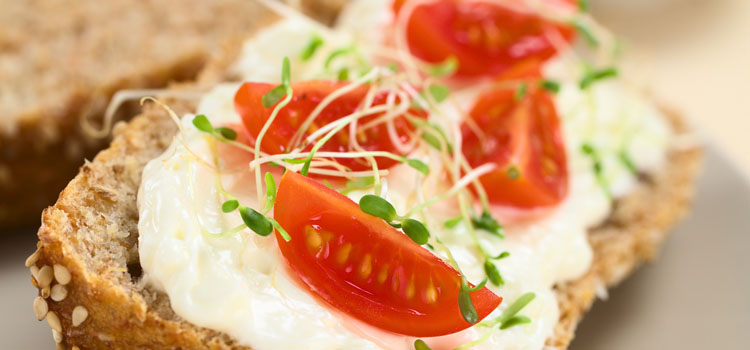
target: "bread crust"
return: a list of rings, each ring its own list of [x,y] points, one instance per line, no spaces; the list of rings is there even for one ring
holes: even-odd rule
[[[234,344],[233,340],[214,331],[197,327],[181,320],[168,309],[168,302],[135,280],[138,270],[132,267],[138,263],[137,250],[137,218],[136,195],[140,180],[140,172],[148,161],[158,156],[169,145],[177,128],[163,111],[150,107],[127,126],[119,125],[112,146],[98,155],[93,161],[84,165],[76,177],[61,194],[57,204],[43,212],[43,224],[39,232],[39,259],[32,265],[41,268],[58,265],[68,270],[72,278],[66,285],[67,297],[58,302],[46,298],[48,308],[60,322],[61,343],[69,349],[75,346],[85,349],[247,349]],[[89,316],[81,323],[73,326],[73,311],[78,306],[85,308]],[[170,104],[177,113],[184,113],[191,107],[186,103],[175,102]],[[40,290],[39,296],[45,295],[41,277],[34,278],[32,272],[32,281]],[[52,285],[61,282],[54,278]],[[94,257],[95,263],[86,257]]]
[[[696,179],[699,173],[702,156],[702,149],[696,145],[685,149],[676,149],[669,152],[667,165],[659,172],[643,178],[638,188],[627,196],[617,201],[609,218],[599,226],[588,231],[588,238],[594,252],[594,257],[591,268],[585,275],[573,281],[556,285],[555,289],[560,309],[560,319],[555,328],[554,335],[547,340],[547,345],[553,348],[566,349],[574,338],[576,328],[597,297],[621,282],[641,265],[656,258],[672,227],[688,212],[694,195]],[[665,113],[678,137],[691,137],[691,132],[686,122],[677,112],[663,107]]]

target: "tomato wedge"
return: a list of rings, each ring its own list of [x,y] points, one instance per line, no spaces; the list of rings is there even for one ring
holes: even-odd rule
[[[326,81],[305,81],[292,84],[293,96],[291,102],[282,109],[267,131],[262,140],[261,150],[270,154],[277,154],[289,151],[288,144],[302,124],[325,97],[348,84],[344,82]],[[246,128],[253,137],[257,137],[276,106],[266,107],[262,106],[262,97],[275,86],[271,84],[247,82],[239,88],[234,98],[235,110],[241,117]],[[303,134],[304,137],[323,126],[353,113],[360,107],[370,86],[362,86],[334,100],[325,108],[312,124],[308,131]],[[384,151],[397,153],[396,148],[388,134],[387,126],[382,123],[357,133],[357,141],[362,148],[369,151]],[[347,152],[351,150],[349,146],[349,130],[345,127],[325,144],[319,151]],[[409,139],[409,130],[413,130],[412,125],[402,116],[394,120],[395,133],[401,142],[406,143]],[[370,169],[370,165],[363,158],[351,159],[339,158],[338,162],[354,171]],[[375,157],[380,169],[388,168],[398,163],[394,159]],[[382,115],[382,113],[360,118],[357,125],[361,126]],[[383,93],[375,97],[373,105],[377,106],[386,103],[387,95]],[[419,116],[425,113],[413,110],[412,114]],[[305,150],[312,149],[311,144]]]
[[[525,60],[543,61],[555,55],[557,50],[549,38],[549,34],[559,34],[563,40],[569,42],[573,40],[575,32],[570,26],[553,23],[529,11],[523,11],[525,4],[521,1],[516,2],[513,9],[490,1],[480,1],[438,0],[417,6],[407,22],[406,35],[409,49],[413,55],[427,62],[436,63],[442,62],[451,57],[455,57],[459,64],[456,76],[463,77],[494,76]],[[548,3],[566,7],[570,7],[573,1],[567,0],[546,0]],[[406,1],[399,0],[394,3],[394,9],[398,12]]]
[[[559,118],[552,97],[543,89],[530,86],[522,100],[517,100],[516,93],[513,89],[495,89],[481,95],[470,112],[470,118],[484,134],[482,138],[465,124],[463,128],[463,152],[470,164],[475,167],[493,161],[499,166],[497,170],[481,177],[480,182],[484,185],[490,201],[494,204],[524,209],[552,206],[559,203],[567,195],[568,185],[567,162]]]
[[[367,323],[391,332],[418,337],[440,336],[453,333],[472,326],[462,318],[458,303],[458,294],[460,287],[460,273],[381,219],[362,212],[353,201],[309,178],[287,171],[281,179],[275,204],[275,218],[293,239],[287,242],[277,233],[278,245],[289,266],[310,290],[333,307]],[[470,294],[480,319],[484,318],[500,304],[502,299],[484,287]]]

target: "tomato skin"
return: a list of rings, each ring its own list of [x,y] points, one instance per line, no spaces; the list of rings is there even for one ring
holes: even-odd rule
[[[279,184],[274,217],[288,232],[292,238],[288,243],[277,233],[278,245],[288,264],[305,286],[333,307],[367,323],[391,332],[418,337],[440,336],[453,333],[472,326],[463,319],[458,307],[459,273],[447,264],[380,219],[363,213],[353,201],[309,178],[287,171]],[[485,287],[470,294],[480,319],[484,318],[500,304],[502,300]]]
[[[521,12],[489,1],[473,0],[466,1],[456,0],[439,0],[417,6],[408,21],[406,36],[409,49],[414,56],[431,63],[442,62],[452,56],[458,60],[459,66],[456,73],[457,77],[495,76],[525,60],[544,61],[555,55],[557,50],[546,34],[555,32],[568,42],[574,40],[575,32],[571,27],[553,23],[532,13]],[[401,0],[394,2],[394,8],[397,13],[406,1]],[[562,6],[570,6],[571,0],[557,0]],[[517,6],[524,6],[519,0]]]
[[[278,115],[267,131],[262,141],[261,150],[270,154],[277,154],[289,151],[287,145],[304,121],[325,97],[348,84],[344,82],[330,81],[303,81],[292,83],[293,97],[288,105],[281,109]],[[262,97],[275,86],[271,84],[263,83],[246,82],[238,90],[234,97],[235,110],[241,117],[245,127],[253,137],[257,137],[276,106],[266,107],[262,105]],[[369,86],[362,86],[338,98],[324,109],[311,126],[312,131],[356,111],[368,92]],[[358,142],[362,148],[368,151],[383,151],[398,153],[389,136],[385,123],[358,133]],[[342,152],[351,151],[349,144],[349,130],[345,128],[332,137],[319,151]],[[398,117],[394,121],[397,137],[404,143],[409,141],[409,131],[413,130],[412,125],[403,117]],[[372,167],[365,159],[336,159],[336,161],[354,171],[368,170]],[[375,157],[380,169],[386,169],[399,162],[388,158]],[[375,97],[373,106],[385,104],[387,96],[383,92]],[[358,124],[362,125],[381,115],[377,114],[359,119]],[[425,114],[415,111],[411,114],[422,116]],[[304,150],[309,151],[313,145],[308,145]],[[310,134],[309,130],[303,134],[304,138]]]
[[[474,167],[490,162],[497,164],[498,169],[479,178],[492,204],[523,209],[529,209],[552,206],[561,202],[568,193],[568,175],[566,154],[559,119],[552,97],[542,88],[530,87],[525,96],[518,102],[513,89],[500,89],[490,90],[479,97],[470,114],[473,122],[484,132],[487,139],[483,142],[470,128],[463,126],[463,152],[469,163]],[[509,174],[510,167],[516,167],[519,176],[514,179]]]

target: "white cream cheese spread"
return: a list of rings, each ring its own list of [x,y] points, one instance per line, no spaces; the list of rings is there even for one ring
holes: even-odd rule
[[[241,224],[239,215],[221,212],[222,197],[216,185],[216,165],[224,169],[246,168],[251,155],[217,144],[208,136],[191,125],[194,114],[182,117],[183,132],[163,154],[146,165],[138,197],[140,260],[147,282],[168,295],[173,309],[180,317],[196,325],[227,333],[240,343],[258,350],[289,349],[413,349],[414,338],[382,332],[330,308],[298,284],[287,269],[273,236],[261,237],[247,230],[221,237],[210,236]],[[510,252],[510,257],[496,262],[505,280],[504,286],[487,286],[505,300],[489,317],[497,316],[523,293],[534,292],[537,296],[523,311],[532,323],[493,332],[489,338],[474,349],[542,349],[559,318],[557,299],[552,288],[555,284],[580,277],[589,269],[593,255],[585,233],[608,216],[612,202],[594,173],[591,158],[581,151],[582,144],[592,144],[599,152],[609,190],[615,198],[628,194],[637,184],[637,176],[619,159],[624,152],[640,172],[654,172],[664,164],[671,137],[670,127],[657,108],[616,80],[598,83],[582,92],[575,81],[561,77],[562,88],[555,98],[564,133],[570,178],[568,199],[545,216],[529,222],[517,222],[511,217],[496,216],[505,226],[505,240],[489,234],[480,234],[480,242],[490,253]],[[281,20],[247,41],[232,70],[246,80],[278,83],[282,57],[292,57],[292,80],[316,79],[315,60],[304,62],[296,58],[314,33],[327,39],[321,50],[329,52],[339,45],[368,45],[378,28],[388,22],[389,6],[378,0],[356,1],[344,14],[339,26],[333,31],[299,18]],[[425,220],[450,251],[469,280],[476,283],[484,278],[483,259],[477,252],[463,222],[449,230],[441,224],[457,214],[454,200],[428,208]],[[214,125],[242,124],[232,102],[238,84],[219,85],[203,97],[196,114],[205,114]],[[401,212],[405,212],[414,188],[419,186],[413,170],[404,164],[391,168],[385,179],[384,196]],[[254,178],[250,172],[223,172],[220,176],[224,188],[247,206],[257,207]],[[475,326],[453,335],[424,339],[434,350],[450,349],[481,337],[487,330]],[[421,151],[409,157],[421,159],[432,168],[423,191],[439,193],[451,186],[440,181],[441,158]],[[564,69],[561,61],[552,61],[546,68],[550,76]],[[476,97],[476,92],[467,89],[456,96]],[[355,201],[367,192],[348,193]]]

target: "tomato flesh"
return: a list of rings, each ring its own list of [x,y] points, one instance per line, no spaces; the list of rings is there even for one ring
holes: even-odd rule
[[[345,86],[347,82],[322,81],[305,81],[292,84],[293,96],[289,104],[282,108],[262,139],[261,150],[270,154],[278,154],[290,151],[288,144],[299,128],[311,113],[328,95]],[[276,106],[266,107],[262,106],[262,97],[276,86],[272,84],[245,82],[235,94],[234,102],[236,111],[241,117],[244,125],[253,137],[257,137]],[[362,86],[334,100],[322,111],[304,134],[303,138],[323,126],[358,111],[370,86]],[[376,126],[357,132],[356,137],[360,146],[367,151],[379,151],[396,152],[396,148],[388,134],[386,125],[382,123]],[[346,127],[333,136],[326,144],[321,147],[319,151],[345,152],[350,150],[349,129]],[[404,144],[410,139],[409,132],[414,127],[401,115],[394,120],[394,125],[398,139]],[[370,164],[362,158],[340,158],[335,161],[355,171],[371,169]],[[398,163],[394,159],[375,157],[380,169],[388,168]],[[375,97],[373,107],[386,103],[387,95],[383,92]],[[358,125],[361,126],[383,114],[368,115],[358,120]],[[309,151],[313,145],[308,145],[304,150]],[[412,112],[419,116],[421,112]]]
[[[526,209],[552,206],[562,201],[567,194],[568,186],[568,176],[566,155],[559,121],[554,102],[549,94],[543,89],[530,87],[524,98],[517,100],[516,93],[513,89],[495,89],[481,95],[470,112],[470,118],[484,134],[483,139],[465,125],[463,129],[463,152],[469,163],[474,167],[490,162],[498,165],[498,169],[480,178],[491,202],[498,205]]]
[[[553,23],[531,12],[523,12],[488,1],[477,1],[440,0],[420,5],[415,8],[407,23],[406,34],[409,49],[413,55],[427,62],[436,63],[442,62],[452,56],[456,58],[459,64],[456,75],[460,77],[495,76],[525,60],[543,61],[555,55],[557,50],[549,38],[548,34],[559,34],[564,41],[569,42],[574,39],[574,30],[568,26]],[[397,12],[405,1],[396,1],[395,6]],[[557,2],[569,7],[570,1],[557,0]],[[515,6],[525,6],[520,0]]]
[[[353,201],[309,178],[287,171],[280,182],[275,207],[275,218],[293,239],[287,242],[277,233],[278,245],[289,266],[310,290],[333,307],[369,324],[391,332],[418,337],[440,336],[453,333],[472,326],[463,319],[458,306],[458,294],[461,281],[460,274],[449,265],[379,218],[363,213]],[[500,304],[502,300],[485,287],[470,294],[480,319],[484,318]]]

